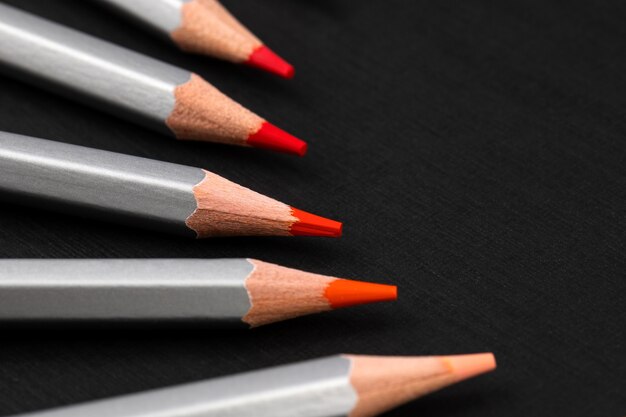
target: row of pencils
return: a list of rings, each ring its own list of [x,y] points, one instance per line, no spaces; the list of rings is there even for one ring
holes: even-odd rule
[[[81,322],[85,321],[132,322],[190,321],[235,326],[255,327],[301,316],[360,304],[397,300],[396,286],[341,279],[300,271],[252,259],[0,260],[0,320],[16,322]],[[340,237],[342,224],[301,210],[241,186],[207,170],[102,151],[0,131],[0,194],[6,199],[33,206],[198,238],[225,236],[307,236]],[[9,75],[114,114],[180,140],[195,140],[261,148],[301,156],[305,155],[307,145],[224,95],[199,75],[90,36],[0,3],[0,67]],[[139,394],[30,414],[41,417],[210,417],[215,416],[254,417],[364,417],[375,416],[438,389],[494,369],[495,361],[490,353],[451,356],[399,357],[341,355]],[[288,78],[294,77],[294,68],[273,52],[215,0],[93,0],[130,17],[187,51],[251,66]]]

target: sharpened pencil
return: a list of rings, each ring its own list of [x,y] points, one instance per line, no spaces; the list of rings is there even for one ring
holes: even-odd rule
[[[0,131],[0,197],[31,205],[37,208],[51,208],[84,216],[151,228],[198,238],[225,236],[315,236],[337,237],[341,235],[341,223],[307,213],[238,185],[206,170],[24,136]]]
[[[217,0],[98,0],[146,26],[171,41],[184,51],[211,56],[235,63],[239,63],[258,68],[285,78],[292,78],[295,72],[293,67],[266,46],[239,21]]]
[[[396,286],[347,280],[309,273],[251,259],[101,259],[79,260],[62,259],[48,260],[20,259],[16,260],[0,260],[0,321],[29,322],[33,321],[74,322],[88,321],[139,322],[160,322],[187,321],[256,327],[305,315],[361,304],[396,300]]]
[[[67,97],[107,111],[165,134],[183,140],[196,140],[262,148],[302,156],[306,153],[306,143],[273,125],[229,98],[199,76],[188,71],[148,57],[0,3],[0,67],[6,74],[43,87]]]
[[[463,355],[423,357],[391,357],[340,355],[174,387],[57,409],[45,412],[29,414],[23,417],[222,417],[373,417],[439,389],[493,370],[496,366],[493,353]]]

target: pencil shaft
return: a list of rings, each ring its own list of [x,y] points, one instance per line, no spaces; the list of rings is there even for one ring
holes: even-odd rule
[[[196,233],[185,225],[185,220],[198,208],[192,188],[202,181],[205,174],[201,169],[157,161],[7,133],[0,131],[0,190],[3,198],[19,200],[34,205],[47,207],[51,205],[63,210],[69,210],[84,215],[129,223],[194,237]]]
[[[117,9],[138,22],[147,26],[163,36],[171,40],[170,34],[180,26],[182,21],[182,6],[192,0],[95,0],[103,4]]]
[[[0,65],[10,75],[24,79],[91,105],[102,107],[122,117],[137,121],[163,133],[173,135],[165,123],[175,106],[174,92],[176,87],[190,80],[192,73],[24,12],[0,3]]]
[[[252,306],[244,283],[255,266],[247,259],[219,259],[211,260],[189,259],[141,259],[41,260],[0,260],[0,320],[32,321],[64,321],[103,320],[126,321],[179,320],[190,321],[197,320],[244,325],[242,319]]]
[[[357,396],[349,381],[351,364],[349,360],[339,356],[321,359],[197,383],[102,401],[40,413],[29,414],[28,417],[175,417],[346,417],[357,402]]]
[[[496,366],[495,358],[492,352],[462,355],[419,357],[392,357],[341,355],[227,377],[111,399],[41,413],[29,414],[28,417],[215,417],[372,417],[448,386],[494,370]]]

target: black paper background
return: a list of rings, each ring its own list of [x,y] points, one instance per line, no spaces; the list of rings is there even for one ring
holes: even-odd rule
[[[109,12],[83,0],[10,0],[12,4],[92,34],[195,71],[256,112],[310,142],[310,153],[303,159],[238,148],[178,142],[3,76],[0,80],[0,129],[210,169],[228,178],[306,210],[345,221],[345,237],[339,240],[260,238],[193,241],[4,204],[0,209],[0,257],[252,257],[325,274],[397,283],[401,290],[399,303],[357,308],[288,322],[252,331],[218,331],[204,328],[133,330],[73,329],[4,329],[0,335],[0,412],[3,416],[206,378],[342,352],[417,355],[495,351],[499,364],[497,372],[443,391],[392,412],[388,416],[554,416],[617,417],[626,414],[626,255],[626,3],[617,1],[530,0],[526,1],[326,0],[224,0],[225,4],[268,44],[298,67],[293,82],[201,57],[187,56]]]

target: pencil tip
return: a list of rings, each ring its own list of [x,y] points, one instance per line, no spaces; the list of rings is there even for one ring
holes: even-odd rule
[[[268,122],[263,122],[260,129],[255,133],[249,136],[247,140],[247,144],[254,147],[272,150],[279,152],[296,155],[301,157],[305,155],[307,150],[307,143],[297,138]]]
[[[494,370],[496,366],[495,356],[491,353],[480,353],[476,354],[471,354],[448,356],[441,357],[441,359],[449,368],[458,381],[464,380]]]
[[[342,234],[342,223],[312,214],[292,207],[291,206],[292,214],[298,220],[292,224],[290,229],[290,233],[295,236],[310,236],[333,237],[340,237]]]
[[[372,416],[380,414],[403,404],[461,381],[495,369],[495,360],[492,353],[449,356],[396,357],[345,355],[352,362],[351,383],[360,398],[351,415],[358,416]]]
[[[329,284],[325,291],[324,295],[328,300],[333,309],[347,307],[364,304],[397,300],[397,287],[392,285],[387,285],[365,282],[342,279],[337,279]]]
[[[253,51],[246,62],[247,65],[272,73],[286,79],[290,79],[294,77],[295,73],[294,67],[272,51],[271,49],[264,45],[262,45]]]

